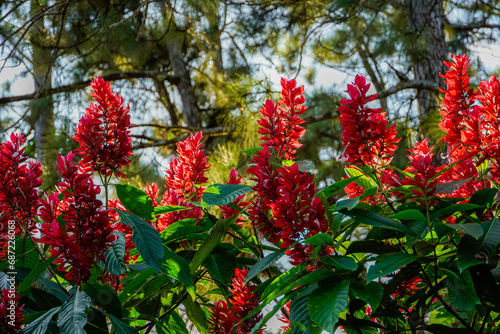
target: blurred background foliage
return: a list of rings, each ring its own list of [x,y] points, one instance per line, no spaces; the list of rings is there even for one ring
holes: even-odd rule
[[[190,132],[203,131],[212,169],[209,174],[211,183],[225,182],[232,167],[244,174],[249,157],[239,151],[258,145],[257,122],[260,109],[266,98],[279,99],[279,77],[295,78],[306,87],[306,133],[297,159],[313,161],[317,171],[316,178],[321,188],[343,177],[342,162],[337,159],[343,151],[341,140],[342,128],[338,120],[338,107],[347,83],[358,73],[366,76],[379,98],[374,104],[382,107],[392,121],[397,121],[401,144],[393,162],[398,167],[406,164],[406,149],[424,137],[429,137],[436,146],[436,163],[442,163],[443,144],[438,143],[443,134],[438,127],[440,97],[438,88],[445,88],[439,75],[445,71],[442,60],[449,59],[449,53],[468,53],[474,60],[471,67],[472,85],[499,71],[481,62],[480,53],[498,42],[500,23],[500,6],[496,0],[323,0],[108,0],[32,0],[0,2],[0,23],[1,49],[0,132],[3,140],[13,131],[31,133],[28,153],[40,159],[47,175],[44,186],[48,190],[58,181],[52,165],[57,152],[64,153],[76,147],[71,137],[77,122],[90,102],[88,83],[97,73],[107,79],[130,105],[134,128],[134,160],[124,171],[129,181],[140,186],[147,182],[156,182],[162,187],[164,172],[179,140],[183,140]],[[22,82],[26,85],[23,93],[18,91]]]

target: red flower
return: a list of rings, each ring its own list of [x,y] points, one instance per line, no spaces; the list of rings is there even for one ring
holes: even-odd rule
[[[229,290],[233,296],[229,299],[231,304],[231,309],[237,321],[241,321],[246,316],[254,309],[259,306],[259,301],[255,292],[257,286],[251,286],[243,283],[248,271],[248,269],[241,270],[237,268],[235,270],[235,276],[229,286]],[[258,313],[238,325],[235,334],[246,334],[262,319],[262,314]],[[260,330],[258,333],[263,334]]]
[[[207,163],[207,157],[204,152],[202,140],[202,132],[199,132],[195,135],[191,134],[186,140],[177,144],[177,158],[173,158],[169,165],[170,169],[166,171],[166,180],[165,185],[167,189],[160,204],[163,205],[176,205],[188,207],[194,209],[165,214],[160,219],[160,223],[166,226],[183,219],[190,218],[202,218],[202,210],[196,207],[188,201],[200,201],[205,187],[200,186],[209,179],[204,175],[211,165]]]
[[[220,209],[224,215],[224,219],[228,219],[234,215],[239,213],[239,211],[228,206],[221,206]],[[230,176],[228,182],[227,180],[227,184],[241,184],[242,180],[242,177],[238,175],[237,171],[233,168],[230,173]],[[246,195],[242,195],[232,202],[234,204],[243,209],[249,206],[251,202],[244,202],[242,201],[245,196]],[[242,223],[244,219],[242,217],[238,217],[237,224],[241,224]]]
[[[415,144],[415,149],[408,149],[412,154],[408,156],[412,166],[407,167],[405,171],[410,172],[414,172],[414,180],[407,176],[402,182],[403,185],[413,185],[421,189],[419,190],[412,190],[413,193],[418,196],[429,196],[434,194],[436,190],[436,184],[438,183],[436,179],[430,180],[438,173],[438,168],[434,165],[432,161],[434,154],[432,153],[433,147],[428,145],[427,138],[423,142]]]
[[[395,123],[387,129],[387,119],[381,109],[374,109],[367,107],[368,103],[376,99],[377,95],[366,96],[370,86],[366,81],[364,77],[357,75],[353,84],[348,86],[347,91],[351,99],[342,99],[340,102],[342,106],[338,109],[341,115],[339,119],[344,129],[342,137],[342,144],[347,147],[341,157],[348,163],[367,165],[372,167],[386,165],[392,160],[391,156],[396,149],[400,138],[396,138],[397,131]]]
[[[17,305],[20,295],[16,294],[8,289],[2,289],[0,304],[0,333],[5,334],[15,334],[20,332],[21,328],[24,318],[22,314],[24,306],[17,307]]]
[[[34,221],[39,205],[39,200],[38,187],[43,183],[41,178],[42,172],[40,162],[27,161],[28,159],[24,154],[24,136],[12,133],[10,137],[10,141],[0,144],[0,221],[5,229],[1,235],[2,238],[7,235],[7,224],[10,219],[16,222],[16,234],[19,235],[23,230],[25,232],[32,231],[36,228]]]
[[[132,153],[131,139],[128,130],[131,126],[130,121],[129,106],[123,107],[123,98],[112,91],[110,83],[97,76],[91,83],[91,86],[94,91],[91,95],[98,104],[91,103],[90,108],[86,108],[86,114],[82,117],[76,130],[76,135],[72,138],[81,145],[75,152],[83,157],[79,164],[87,174],[96,171],[102,175],[109,176],[113,173],[117,177],[124,177],[119,170],[122,166],[130,164],[130,160],[128,158]]]
[[[285,325],[280,327],[284,330],[282,331],[285,332],[290,329],[291,329],[291,325],[289,317],[290,313],[290,301],[288,301],[283,307],[287,313],[287,315],[283,314],[279,317],[277,319]]]
[[[276,152],[276,156],[281,159],[294,160],[295,149],[303,145],[297,141],[305,134],[305,129],[299,126],[305,122],[298,115],[304,113],[306,107],[302,105],[304,102],[304,86],[296,87],[297,84],[295,80],[288,80],[281,78],[282,92],[282,99],[275,105],[272,100],[267,100],[261,111],[262,117],[258,122],[261,126],[258,133],[265,135],[259,139],[266,142],[261,145],[268,147]]]
[[[115,239],[108,210],[102,209],[102,202],[96,198],[100,191],[99,187],[94,185],[90,174],[80,173],[73,162],[75,154],[71,152],[65,157],[59,155],[57,168],[61,174],[63,181],[57,185],[58,193],[49,196],[47,200],[41,200],[42,206],[39,217],[45,222],[41,227],[42,236],[39,241],[52,246],[51,255],[58,258],[53,262],[59,264],[58,269],[62,271],[69,270],[65,276],[68,280],[75,279],[77,284],[84,282],[90,277],[90,270],[98,260],[104,261],[104,252]],[[65,222],[64,229],[60,224],[61,220]]]
[[[230,334],[233,328],[235,323],[237,322],[235,317],[231,311],[229,307],[227,302],[223,301],[217,301],[212,309],[211,314],[208,320],[209,327],[210,333],[217,334]]]

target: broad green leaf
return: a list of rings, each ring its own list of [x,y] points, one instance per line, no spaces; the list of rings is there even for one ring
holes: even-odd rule
[[[239,197],[251,191],[252,189],[250,186],[237,184],[214,184],[205,189],[204,193],[202,198],[203,202],[209,206],[214,205],[222,206],[231,203]]]
[[[431,214],[430,217],[431,221],[433,221],[442,217],[446,217],[456,212],[462,212],[477,209],[482,207],[480,206],[475,204],[465,203],[461,203],[463,204],[458,204],[452,205],[436,211]]]
[[[245,278],[244,283],[245,284],[264,270],[268,268],[276,262],[285,255],[286,249],[280,249],[280,250],[269,254],[254,265],[248,272]]]
[[[178,313],[174,311],[168,315],[165,319],[159,320],[155,320],[155,327],[158,334],[189,334],[184,321],[179,315]]]
[[[492,188],[483,188],[474,193],[471,197],[469,201],[470,204],[475,204],[480,205],[484,207],[489,207],[495,202],[494,198],[497,193],[498,193],[498,189]]]
[[[325,245],[323,246],[329,245],[333,245],[333,241],[331,236],[328,234],[324,233],[320,233],[308,238],[304,241],[304,243],[309,244],[313,246],[318,246]]]
[[[395,220],[388,217],[383,216],[370,211],[358,209],[350,209],[352,210],[343,212],[344,214],[353,218],[360,223],[381,228],[399,231],[412,236],[419,237],[416,233],[406,226]]]
[[[152,268],[148,268],[148,269],[138,275],[131,280],[120,293],[119,296],[120,301],[124,304],[136,293],[142,290],[142,288],[154,273],[154,271]]]
[[[24,291],[28,289],[31,285],[33,283],[41,276],[55,259],[56,258],[50,258],[45,261],[36,265],[30,272],[28,275],[22,282],[19,286],[17,292],[19,293]]]
[[[162,231],[160,235],[162,240],[167,243],[181,239],[185,239],[187,236],[191,235],[205,232],[209,230],[209,228],[201,225],[195,225],[200,220],[193,218],[189,218],[174,223],[168,226]]]
[[[116,209],[121,218],[121,222],[124,223],[133,229],[132,239],[140,254],[147,264],[157,272],[164,255],[164,250],[162,240],[157,230],[152,227],[149,223],[125,211]]]
[[[452,328],[448,326],[440,324],[431,324],[425,326],[425,330],[430,333],[439,334],[471,334],[471,330],[466,328]]]
[[[395,252],[399,250],[397,247],[393,246],[382,241],[370,240],[357,240],[359,241],[354,241],[350,243],[346,251],[346,255],[350,254],[359,253],[367,253],[380,254],[391,253]]]
[[[207,319],[205,314],[201,308],[198,302],[194,301],[189,295],[183,302],[185,307],[187,316],[195,325],[199,332],[204,333],[208,333],[208,328]]]
[[[337,268],[343,269],[350,270],[352,271],[357,269],[358,265],[357,264],[353,258],[347,256],[329,255],[327,256],[323,256],[320,260],[322,263],[333,266]]]
[[[320,194],[324,194],[327,198],[331,196],[337,192],[344,189],[346,186],[355,181],[358,177],[353,177],[355,178],[344,179],[337,182],[331,185],[326,187],[320,191],[314,196],[318,197]]]
[[[73,294],[72,294],[62,306],[60,310],[58,315],[57,324],[61,331],[61,334],[81,334],[85,333],[84,327],[87,322],[86,308],[90,307],[91,301],[90,297],[83,291],[77,291]]]
[[[153,214],[154,210],[153,202],[152,201],[145,192],[141,190],[129,185],[115,184],[117,195],[121,202],[130,212],[139,217],[146,220],[153,220],[155,219]]]
[[[38,252],[34,249],[33,243],[29,237],[18,237],[15,241],[15,247],[16,259],[15,266],[19,268],[33,268],[37,265],[39,260],[39,256]]]
[[[261,290],[261,286],[258,287],[256,291],[257,291],[261,300],[267,297],[272,293],[290,284],[290,282],[296,280],[297,276],[301,275],[305,271],[305,267],[301,265],[298,265],[291,268],[283,273],[277,277],[273,278],[272,282],[268,285],[262,293]],[[279,297],[279,290],[277,295]]]
[[[89,284],[84,284],[82,289],[90,298],[92,302],[92,305],[101,308],[119,318],[123,317],[122,316],[122,306],[120,300],[115,292],[112,287],[106,284],[93,283]]]
[[[236,259],[234,255],[228,252],[221,252],[219,253],[211,254],[207,257],[203,263],[203,265],[207,270],[211,277],[215,280],[220,282],[226,286],[231,282],[234,275],[234,272],[237,265]]]
[[[104,269],[116,276],[120,276],[122,274],[126,271],[124,260],[125,249],[126,237],[124,233],[120,231],[114,231],[113,234],[117,235],[117,240],[107,249],[104,255],[105,259]]]
[[[474,223],[466,223],[464,224],[444,224],[448,227],[464,233],[468,234],[476,239],[479,239],[482,235],[484,231],[480,224]]]
[[[384,287],[380,282],[370,282],[366,284],[361,281],[351,282],[350,289],[356,297],[362,300],[370,305],[373,311],[375,311],[381,303],[383,295]]]
[[[475,305],[480,302],[474,290],[474,286],[469,271],[464,271],[461,273],[456,273],[450,270],[442,269],[446,274],[446,282],[448,291],[448,295],[450,299],[450,304],[461,311],[468,311],[473,309]]]
[[[381,255],[376,258],[375,264],[369,267],[368,272],[366,278],[367,282],[373,281],[373,280],[387,275],[402,267],[403,267],[416,260],[418,256],[404,253],[393,253]]]
[[[500,288],[489,266],[485,264],[482,264],[469,268],[468,272],[469,271],[471,275],[471,279],[474,285],[474,289],[482,305],[490,308],[498,314],[500,311]]]
[[[354,178],[357,177],[355,180],[356,184],[363,188],[363,189],[367,190],[371,188],[377,188],[377,184],[374,180],[367,176],[361,171],[355,168],[351,168],[348,167],[344,168],[344,169],[346,173],[350,178]]]
[[[448,182],[444,183],[440,183],[436,185],[436,194],[450,194],[464,184],[472,179],[473,178],[469,178],[467,179],[461,180]]]
[[[198,250],[195,254],[190,264],[191,275],[195,275],[194,274],[198,268],[221,240],[223,235],[226,233],[227,228],[237,220],[238,215],[234,216],[224,220],[219,220],[216,224],[212,229],[209,236],[200,246]]]
[[[336,205],[336,209],[339,210],[345,208],[349,210],[353,210],[359,203],[360,198],[358,197],[354,197],[352,198],[348,198],[342,199],[337,201]]]
[[[427,218],[419,211],[414,209],[408,209],[410,210],[405,210],[397,213],[391,216],[393,219],[406,220],[414,220],[427,222]]]
[[[160,267],[160,271],[173,278],[181,282],[186,288],[190,295],[194,298],[195,296],[195,290],[193,284],[193,279],[190,272],[189,263],[185,259],[174,252],[165,247],[164,251],[165,255]]]
[[[327,286],[320,286],[309,296],[307,306],[311,319],[323,329],[332,334],[334,333],[336,325],[339,319],[339,315],[346,310],[348,304],[349,286],[349,281],[343,280]]]
[[[489,263],[491,258],[497,247],[500,241],[500,222],[495,218],[481,224],[483,231],[482,236],[478,239],[466,234],[467,235],[462,236],[457,249],[457,259],[460,272],[472,266],[483,263]]]
[[[170,205],[168,206],[160,206],[154,207],[153,213],[155,216],[160,215],[167,213],[169,213],[187,210],[192,209],[192,208],[185,207],[183,206]]]
[[[260,147],[255,147],[242,150],[241,152],[242,152],[247,155],[252,156],[256,153],[263,150],[263,147],[259,146]]]
[[[103,312],[110,320],[114,330],[115,330],[116,334],[139,334],[138,330],[137,329],[122,322],[121,320],[114,316],[110,314]]]
[[[42,334],[46,333],[47,329],[48,329],[49,323],[54,315],[60,311],[61,307],[55,307],[46,312],[44,315],[38,318],[37,319],[26,326],[19,332],[22,334]]]
[[[308,309],[308,299],[313,291],[317,288],[317,284],[314,284],[301,292],[297,297],[293,298],[290,304],[290,322],[292,329],[292,334],[319,334],[322,332],[321,328],[314,323],[311,319]]]

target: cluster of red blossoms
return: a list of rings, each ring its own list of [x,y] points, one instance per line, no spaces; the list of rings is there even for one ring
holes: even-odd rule
[[[268,240],[285,248],[295,245],[287,254],[291,256],[292,265],[308,261],[312,250],[311,246],[300,244],[303,240],[318,233],[325,232],[328,228],[323,206],[319,198],[315,197],[316,189],[313,180],[314,176],[304,171],[300,171],[299,166],[295,163],[275,169],[272,164],[273,159],[284,157],[289,160],[294,160],[295,148],[300,146],[298,140],[306,132],[299,124],[304,123],[297,115],[304,112],[303,86],[297,88],[295,80],[281,79],[282,98],[276,107],[272,101],[268,100],[261,111],[262,119],[258,122],[261,126],[258,132],[265,135],[260,139],[264,141],[262,150],[256,153],[252,161],[253,165],[246,172],[253,175],[252,180],[257,182],[253,189],[259,195],[248,211],[251,215],[251,221]],[[277,157],[272,157],[274,151]]]
[[[24,306],[17,306],[17,303],[21,295],[16,295],[12,299],[11,292],[7,289],[2,289],[0,301],[0,333],[5,334],[16,334],[20,331],[24,318],[22,314]]]
[[[259,305],[259,301],[255,292],[256,286],[250,286],[244,283],[245,277],[248,273],[248,269],[241,270],[236,267],[235,276],[229,286],[230,295],[229,302],[221,301],[216,302],[213,308],[209,321],[209,325],[210,333],[219,334],[231,334],[236,324],[236,330],[233,334],[246,334],[262,319],[262,314],[259,313],[249,318],[238,324],[246,316]],[[260,330],[258,333],[263,334]]]
[[[57,168],[62,177],[62,182],[57,184],[58,192],[48,196],[46,200],[41,200],[41,207],[39,216],[44,223],[41,228],[42,236],[39,241],[52,246],[51,253],[52,257],[58,257],[53,263],[58,263],[58,269],[62,271],[69,269],[66,275],[67,280],[76,279],[76,284],[87,281],[90,276],[90,271],[98,260],[104,261],[104,253],[111,243],[115,240],[116,236],[112,234],[113,228],[108,210],[102,208],[102,202],[96,198],[100,191],[99,186],[95,186],[90,174],[81,172],[73,162],[75,154],[71,152],[64,156],[59,155]],[[64,228],[60,225],[64,220]]]
[[[127,165],[131,162],[128,158],[132,153],[131,139],[129,135],[130,121],[129,106],[123,107],[123,98],[112,91],[110,83],[97,76],[91,83],[91,87],[93,91],[91,94],[97,104],[91,103],[90,108],[87,108],[85,115],[81,118],[73,139],[79,143],[80,147],[74,151],[78,154],[82,155],[82,159],[79,163],[84,172],[99,172],[102,176],[109,177],[113,172],[117,178],[125,176],[118,170],[123,166]]]

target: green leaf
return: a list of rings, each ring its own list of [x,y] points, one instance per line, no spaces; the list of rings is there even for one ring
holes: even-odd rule
[[[366,278],[367,282],[373,281],[373,280],[387,275],[402,267],[403,267],[414,261],[418,258],[416,255],[407,254],[397,252],[399,253],[393,253],[381,255],[376,258],[375,264],[369,267],[368,272]]]
[[[397,213],[393,215],[392,216],[393,219],[406,220],[414,220],[427,222],[427,218],[419,211],[414,209],[410,209],[408,210],[402,211]]]
[[[245,278],[244,283],[245,284],[264,270],[268,268],[276,262],[285,255],[286,249],[280,249],[280,250],[269,254],[254,265],[248,272]]]
[[[466,223],[464,224],[444,224],[448,227],[464,233],[468,234],[476,239],[478,239],[482,236],[483,232],[483,227],[482,229],[481,224],[473,223]]]
[[[320,191],[314,196],[317,197],[321,194],[324,194],[327,198],[331,196],[337,192],[344,189],[346,186],[355,181],[358,177],[353,177],[355,178],[344,179],[337,182],[331,185],[326,187]]]
[[[339,315],[346,310],[348,304],[349,286],[349,281],[343,280],[327,286],[320,286],[309,296],[307,306],[311,319],[323,329],[332,334],[334,333],[336,325],[339,319]]]
[[[399,250],[397,247],[391,245],[381,241],[369,240],[357,240],[359,241],[354,241],[350,243],[346,251],[346,255],[350,254],[359,253],[365,253],[382,254],[395,252]]]
[[[375,311],[381,303],[383,295],[384,287],[380,282],[370,282],[366,284],[363,281],[351,282],[350,288],[354,295],[358,298],[362,300],[370,305],[373,311]]]
[[[471,275],[471,279],[474,285],[474,289],[482,304],[490,308],[494,311],[498,313],[500,312],[500,289],[498,283],[493,275],[489,266],[485,264],[481,264],[468,268]]]
[[[152,268],[148,268],[148,269],[138,275],[131,280],[125,287],[118,296],[123,305],[135,294],[139,291],[141,291],[143,286],[144,286],[149,278],[154,274],[154,270]]]
[[[104,255],[105,261],[104,269],[116,276],[120,276],[122,274],[126,271],[124,260],[125,249],[126,237],[124,233],[120,231],[114,231],[113,234],[117,235],[117,240],[107,249]]]
[[[351,210],[355,208],[359,203],[360,198],[359,197],[355,197],[353,198],[349,198],[338,200],[336,204],[336,209],[339,210],[346,208],[347,210]]]
[[[170,251],[166,246],[164,250],[165,255],[163,260],[161,264],[160,270],[167,275],[181,282],[186,288],[189,294],[194,298],[195,296],[195,290],[193,284],[193,279],[190,272],[189,263],[185,259],[174,252]]]
[[[324,233],[320,233],[308,238],[304,241],[304,243],[309,244],[313,246],[333,245],[333,241],[331,236],[328,234]]]
[[[498,193],[498,189],[492,188],[483,188],[474,193],[471,197],[469,201],[470,204],[475,204],[480,205],[484,207],[489,207],[495,202],[494,198],[497,193]]]
[[[122,316],[122,306],[120,300],[115,292],[112,287],[106,284],[100,285],[102,284],[95,283],[87,284],[89,283],[83,285],[82,289],[91,299],[93,306],[97,306],[101,308],[119,318],[123,317]]]
[[[183,206],[169,205],[167,206],[160,206],[154,207],[154,209],[153,213],[155,216],[164,214],[169,213],[187,210],[192,209],[192,208],[185,207]]]
[[[446,217],[456,212],[461,212],[481,208],[481,206],[475,204],[465,203],[461,203],[463,204],[458,204],[452,205],[436,211],[431,214],[430,217],[431,221],[433,221],[440,218],[441,217],[446,216]]]
[[[55,259],[56,258],[50,258],[45,261],[36,265],[30,272],[28,275],[22,282],[19,286],[17,292],[20,293],[28,289],[31,285],[33,283],[41,276]]]
[[[155,320],[155,327],[158,334],[189,334],[189,333],[183,320],[176,311],[170,313],[166,318],[159,321]]]
[[[215,205],[221,206],[226,205],[232,202],[241,196],[251,191],[252,189],[250,186],[237,184],[214,184],[205,189],[202,199],[208,206]]]
[[[337,268],[343,269],[350,270],[352,271],[357,269],[358,265],[357,264],[353,258],[346,256],[331,255],[327,256],[323,256],[320,260],[322,263],[333,266]]]
[[[128,210],[135,215],[143,219],[148,220],[154,220],[154,214],[153,216],[154,208],[152,201],[145,192],[141,190],[129,185],[115,184],[117,195],[121,202],[125,207]]]
[[[162,240],[167,243],[186,238],[186,236],[205,232],[210,229],[206,227],[201,225],[194,225],[200,220],[193,218],[189,218],[174,223],[168,226],[162,231],[160,235]]]
[[[311,319],[308,309],[308,299],[311,293],[317,288],[317,283],[303,290],[297,297],[291,300],[290,307],[290,322],[292,329],[292,334],[318,334],[322,332],[321,328],[314,323]]]
[[[302,161],[298,161],[294,162],[298,165],[299,169],[299,171],[303,172],[307,172],[310,170],[315,168],[315,166],[313,162],[308,160],[304,160]]]
[[[147,264],[157,272],[158,272],[160,263],[164,256],[164,250],[162,240],[157,230],[152,227],[149,223],[125,211],[115,209],[118,213],[120,215],[121,221],[133,229],[132,239],[140,254]]]
[[[139,334],[138,330],[137,329],[122,322],[121,320],[114,316],[105,312],[102,312],[109,318],[116,333],[117,334]]]
[[[260,147],[255,147],[242,150],[241,152],[242,152],[247,155],[252,156],[256,153],[263,150],[263,147],[259,146]]]
[[[201,308],[198,302],[194,301],[189,295],[183,302],[185,307],[187,316],[195,325],[199,332],[204,333],[208,332],[207,320],[205,314]]]
[[[474,265],[485,263],[489,263],[500,241],[500,222],[495,218],[481,224],[483,231],[482,235],[478,240],[469,235],[462,236],[457,249],[457,259],[460,272]]]
[[[58,315],[57,324],[61,331],[61,334],[81,334],[85,333],[84,327],[87,322],[86,308],[90,307],[91,301],[90,297],[83,291],[77,291],[73,294],[72,294],[62,306],[60,310]]]
[[[357,185],[358,185],[364,189],[367,190],[371,188],[377,188],[377,184],[374,180],[367,176],[361,171],[355,168],[350,168],[346,167],[344,169],[346,173],[350,178],[354,178],[356,177],[355,181]]]
[[[446,273],[446,282],[451,305],[461,311],[468,311],[473,309],[475,305],[479,303],[479,299],[474,290],[474,286],[469,271],[464,271],[461,273],[456,273],[453,271],[445,269],[441,269]]]
[[[220,282],[226,286],[231,282],[234,274],[234,271],[237,265],[235,256],[228,252],[220,252],[222,253],[209,254],[203,263],[204,268],[205,267],[212,278]]]
[[[359,209],[352,209],[349,211],[345,211],[344,214],[353,218],[360,223],[381,228],[399,231],[411,236],[419,237],[415,232],[406,226],[395,220],[388,217],[383,216],[370,211]]]
[[[436,194],[450,194],[464,184],[472,179],[473,178],[469,178],[467,179],[461,180],[448,182],[444,183],[440,183],[436,185]]]
[[[212,251],[220,241],[222,237],[226,232],[227,228],[237,220],[238,215],[234,216],[224,220],[218,220],[216,224],[212,229],[209,236],[200,246],[198,250],[195,254],[190,264],[191,275],[194,275],[199,266],[203,263],[205,259]]]
[[[54,315],[62,308],[60,307],[55,307],[46,312],[45,314],[29,324],[22,329],[20,333],[23,334],[42,334],[46,333],[47,329],[48,329],[49,323]]]
[[[37,265],[39,260],[39,256],[38,252],[34,249],[33,243],[29,237],[18,237],[15,241],[15,247],[16,259],[15,266],[19,268],[29,268],[29,269],[33,268]]]

